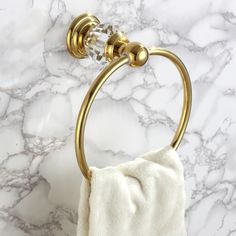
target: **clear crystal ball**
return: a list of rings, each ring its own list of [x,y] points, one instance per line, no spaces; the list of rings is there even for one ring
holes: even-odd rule
[[[92,28],[92,29],[89,33],[86,40],[85,48],[88,55],[91,58],[100,64],[106,64],[105,51],[105,47],[106,43],[110,37],[112,35],[117,32],[118,32],[118,27],[105,23],[101,23]]]

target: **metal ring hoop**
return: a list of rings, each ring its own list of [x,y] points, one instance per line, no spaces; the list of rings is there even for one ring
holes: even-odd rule
[[[81,171],[85,178],[90,181],[91,177],[91,172],[86,161],[84,149],[84,134],[87,117],[92,104],[98,92],[107,79],[118,69],[124,65],[129,63],[129,60],[127,56],[123,56],[113,61],[107,66],[103,69],[94,81],[91,86],[86,95],[84,99],[78,116],[77,121],[75,132],[75,148],[77,160]],[[173,139],[172,140],[170,145],[175,149],[177,149],[182,139],[186,129],[189,119],[191,107],[192,99],[192,93],[191,84],[188,72],[183,63],[176,55],[169,51],[165,49],[155,47],[153,48],[149,48],[149,55],[155,55],[162,56],[168,59],[174,63],[180,74],[182,79],[183,89],[183,105],[182,112],[177,130]]]

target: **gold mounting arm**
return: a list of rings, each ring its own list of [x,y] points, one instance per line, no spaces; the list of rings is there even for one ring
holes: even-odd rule
[[[91,31],[101,22],[94,16],[89,14],[83,14],[76,18],[72,23],[67,34],[66,40],[67,48],[71,55],[79,59],[87,57],[86,47],[89,48],[91,44],[99,40],[96,33],[90,38]],[[106,60],[110,62],[116,58],[126,55],[129,59],[129,66],[136,67],[144,65],[148,59],[149,54],[147,48],[141,44],[137,42],[130,42],[124,34],[120,32],[115,32],[110,35],[108,33],[108,40],[104,44],[104,51],[103,55],[106,59]]]

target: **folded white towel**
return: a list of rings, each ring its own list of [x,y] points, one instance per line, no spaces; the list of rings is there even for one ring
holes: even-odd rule
[[[79,207],[79,216],[77,232],[77,236],[186,236],[184,213],[185,215],[185,191],[184,184],[183,167],[176,151],[172,148],[168,146],[160,150],[149,152],[134,160],[114,167],[108,167],[101,169],[91,167],[92,173],[91,185],[84,179],[81,186],[81,193]]]

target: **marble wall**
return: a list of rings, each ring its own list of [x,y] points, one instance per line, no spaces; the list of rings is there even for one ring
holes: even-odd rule
[[[81,175],[76,162],[74,150],[74,131],[76,118],[84,95],[101,68],[91,60],[76,60],[67,53],[65,45],[66,32],[73,17],[88,11],[94,13],[103,21],[118,25],[133,40],[139,41],[148,46],[156,45],[170,49],[182,58],[188,68],[193,85],[193,104],[190,123],[182,144],[178,150],[185,169],[186,188],[187,192],[186,219],[189,236],[236,236],[236,78],[236,2],[232,0],[167,1],[155,0],[117,0],[113,1],[91,0],[23,0],[1,1],[0,7],[0,236],[74,236],[76,231],[77,213]],[[105,85],[99,94],[89,116],[86,133],[86,151],[88,162],[99,167],[116,164],[130,160],[145,152],[169,144],[178,123],[182,102],[181,82],[175,68],[166,60],[159,58],[152,58],[149,64],[139,70],[126,67],[113,76]]]

